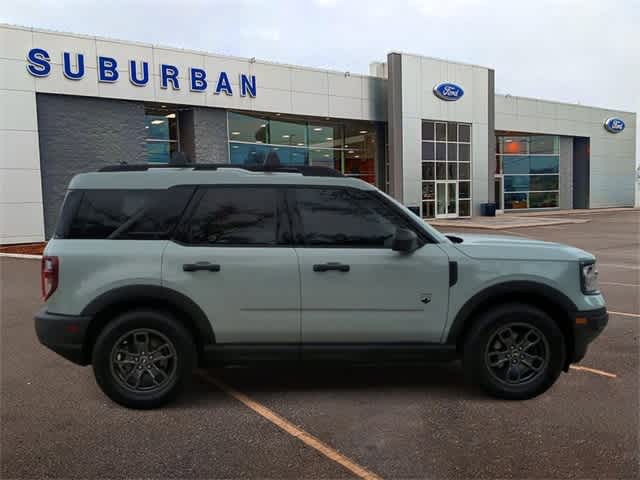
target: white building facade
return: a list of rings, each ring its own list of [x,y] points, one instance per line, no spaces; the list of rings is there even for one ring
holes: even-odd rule
[[[0,25],[0,244],[35,242],[50,238],[68,182],[73,175],[117,163],[209,163],[258,164],[274,159],[284,165],[326,165],[379,186],[426,218],[480,215],[483,204],[492,203],[505,213],[525,209],[591,208],[635,205],[636,113],[632,113],[495,94],[495,77],[493,69],[400,53],[390,53],[385,62],[372,63],[369,76],[323,70],[78,35]]]

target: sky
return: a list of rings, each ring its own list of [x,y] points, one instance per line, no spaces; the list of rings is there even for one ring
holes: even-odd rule
[[[74,0],[15,0],[4,2],[0,13],[0,22],[115,38],[314,67],[367,74],[370,61],[384,61],[389,51],[400,51],[486,66],[496,70],[496,92],[639,112],[640,108],[640,0],[349,0],[136,0],[86,1]],[[636,158],[640,151],[639,131]]]

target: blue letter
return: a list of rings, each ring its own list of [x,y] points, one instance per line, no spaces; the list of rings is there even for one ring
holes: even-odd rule
[[[177,67],[170,65],[165,64],[161,64],[161,88],[166,89],[168,88],[168,82],[171,81],[172,86],[173,90],[180,90],[178,78],[178,71]]]
[[[64,51],[63,56],[63,72],[65,77],[72,80],[77,80],[81,79],[84,75],[85,71],[84,64],[84,55],[80,53],[76,55],[77,59],[77,72],[74,73],[72,70],[71,58],[70,53]]]
[[[135,60],[130,60],[130,66],[129,70],[130,74],[130,82],[136,86],[142,87],[147,84],[149,79],[148,62],[142,62],[142,78],[140,79],[137,78],[137,64]]]
[[[119,74],[117,70],[117,63],[115,59],[108,57],[98,56],[98,80],[101,82],[114,82],[118,80]]]
[[[240,96],[244,97],[249,93],[250,97],[254,98],[256,95],[256,79],[255,75],[251,75],[250,80],[245,74],[241,74],[240,77],[241,91]]]
[[[215,93],[220,94],[224,90],[227,95],[232,95],[232,88],[226,72],[221,72],[216,86]]]
[[[48,52],[46,50],[38,48],[33,48],[28,53],[27,58],[29,62],[27,69],[30,74],[37,77],[45,77],[49,75],[51,70],[50,59]]]
[[[190,70],[190,91],[203,91],[207,89],[206,73],[203,69],[196,68],[191,67]]]

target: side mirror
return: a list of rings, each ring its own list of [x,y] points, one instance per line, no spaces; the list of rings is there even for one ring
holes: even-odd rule
[[[401,252],[410,253],[418,248],[418,239],[416,234],[411,230],[401,228],[397,230],[392,243],[392,250]]]

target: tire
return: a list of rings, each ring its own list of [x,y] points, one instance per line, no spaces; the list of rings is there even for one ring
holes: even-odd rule
[[[152,409],[163,405],[175,398],[183,389],[190,379],[197,360],[196,349],[192,336],[183,325],[166,312],[143,309],[123,313],[107,324],[97,338],[92,355],[93,368],[96,381],[105,394],[115,402],[128,408],[141,409]]]
[[[481,316],[470,329],[463,347],[463,362],[465,371],[469,379],[491,395],[502,399],[517,400],[530,399],[544,392],[552,386],[559,376],[565,363],[566,353],[565,339],[558,325],[542,310],[526,304],[512,303],[493,308]]]

